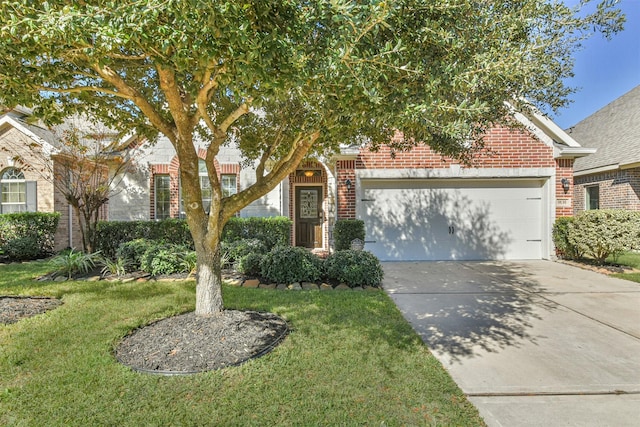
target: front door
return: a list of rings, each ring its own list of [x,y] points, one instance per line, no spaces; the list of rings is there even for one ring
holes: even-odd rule
[[[322,209],[323,191],[321,186],[298,186],[296,189],[295,214],[295,242],[296,246],[311,248],[322,248],[323,244],[322,239],[322,234],[323,213]]]

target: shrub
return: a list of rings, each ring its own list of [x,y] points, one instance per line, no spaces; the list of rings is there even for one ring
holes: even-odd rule
[[[372,253],[365,251],[347,250],[343,250],[334,253],[329,256],[325,262],[325,266],[327,274],[329,280],[336,280],[346,284],[351,287],[362,286],[379,286],[383,278],[383,271],[379,260]]]
[[[286,284],[304,281],[317,281],[322,275],[323,262],[320,258],[303,248],[297,247],[276,247],[265,255],[260,265],[260,272],[262,277],[273,283]]]
[[[165,274],[172,274],[181,271],[181,260],[176,247],[172,245],[155,242],[149,246],[141,258],[140,269],[145,272],[155,276]]]
[[[335,250],[338,251],[347,250],[351,248],[351,242],[355,239],[361,239],[364,243],[365,235],[364,221],[355,219],[342,219],[337,221],[334,225],[333,234]]]
[[[12,259],[20,260],[41,258],[53,254],[55,232],[56,232],[60,216],[59,213],[25,212],[23,213],[13,213],[0,215],[0,252]]]
[[[221,242],[221,251],[227,254],[230,262],[236,262],[243,258],[250,253],[258,253],[263,254],[269,251],[261,240],[255,239],[240,239],[232,242]]]
[[[599,263],[604,263],[607,257],[618,254],[623,251],[637,248],[640,242],[640,212],[623,210],[590,210],[579,213],[569,225],[568,242],[579,251],[594,258]]]
[[[101,273],[103,276],[110,275],[122,276],[132,269],[129,261],[123,258],[119,257],[114,260],[107,258],[103,257],[99,260],[103,267]]]
[[[96,252],[92,253],[86,253],[72,249],[59,254],[50,261],[50,264],[57,273],[65,274],[70,279],[75,275],[80,273],[85,274],[95,267],[96,263],[100,260],[100,253]]]
[[[180,261],[181,271],[186,272],[190,274],[194,274],[197,269],[197,255],[195,251],[189,250],[185,252],[180,256],[181,263]]]
[[[237,264],[237,270],[242,273],[246,275],[253,276],[257,276],[261,274],[261,263],[264,257],[265,256],[259,253],[254,252],[248,254],[241,258]]]
[[[7,241],[3,248],[4,255],[13,260],[30,260],[37,259],[45,255],[41,249],[38,239],[34,236],[26,236],[22,237],[18,237]]]
[[[552,235],[557,254],[561,258],[571,260],[579,259],[584,255],[577,247],[570,243],[569,239],[570,225],[574,221],[574,217],[560,217],[557,218],[552,231]]]
[[[166,241],[186,246],[192,249],[194,248],[193,242],[186,221],[179,219],[169,219],[161,221],[102,221],[98,223],[96,231],[96,248],[101,251],[105,257],[115,259],[117,250],[121,244],[138,239],[145,239],[151,241]]]
[[[123,243],[119,246],[116,252],[116,257],[124,259],[129,266],[130,269],[135,270],[139,269],[141,265],[143,256],[151,248],[157,246],[157,242],[149,241],[145,239],[136,239],[131,241]]]
[[[228,221],[223,230],[222,237],[222,242],[232,242],[244,239],[259,239],[265,246],[268,251],[277,246],[288,246],[290,243],[290,237],[292,222],[288,217],[251,217],[247,218],[233,217]]]

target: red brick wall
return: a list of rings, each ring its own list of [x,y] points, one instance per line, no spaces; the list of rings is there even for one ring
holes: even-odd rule
[[[556,159],[556,180],[555,184],[556,204],[556,217],[571,216],[573,215],[574,208],[573,189],[573,167],[574,159]],[[561,182],[563,178],[567,179],[569,183],[569,190],[565,192]]]
[[[553,167],[557,169],[556,195],[560,198],[569,199],[569,207],[558,207],[556,212],[558,216],[571,215],[572,209],[571,192],[565,194],[560,183],[561,178],[566,177],[570,179],[572,175],[573,160],[553,160],[553,148],[546,145],[526,131],[499,127],[489,131],[485,137],[485,150],[473,158],[471,168],[548,168]],[[349,161],[341,160],[337,162],[338,196],[338,218],[355,218],[356,207],[355,192],[355,169],[399,169],[408,168],[439,169],[448,168],[453,164],[461,164],[456,161],[438,154],[429,147],[424,145],[414,147],[410,152],[396,152],[394,157],[389,147],[384,146],[377,152],[362,150],[355,161]],[[353,185],[351,192],[347,193],[346,188],[342,185],[347,179],[351,179]],[[462,169],[468,166],[461,165]]]
[[[575,214],[585,209],[585,187],[593,185],[599,185],[599,205],[600,209],[617,209],[640,210],[640,168],[632,168],[634,169],[619,170],[585,176],[580,176],[575,178],[574,196],[575,204]]]

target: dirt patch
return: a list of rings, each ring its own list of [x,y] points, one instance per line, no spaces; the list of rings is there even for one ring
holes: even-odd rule
[[[161,320],[135,330],[120,343],[116,350],[116,358],[122,363],[138,371],[170,375],[175,374],[186,374],[218,369],[240,364],[250,359],[266,354],[282,341],[289,331],[286,321],[274,314],[251,311],[225,310],[220,315],[211,317],[197,316],[193,312]]]
[[[55,298],[43,297],[32,297],[10,296],[0,296],[0,324],[8,324],[15,323],[22,319],[34,316],[56,308],[63,303]]]

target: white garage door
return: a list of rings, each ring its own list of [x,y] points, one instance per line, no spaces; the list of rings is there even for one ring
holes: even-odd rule
[[[480,181],[460,180],[387,180],[361,180],[362,196],[357,205],[358,218],[365,220],[366,236],[366,249],[372,252],[382,260],[478,260],[501,259],[540,259],[542,255],[542,180],[484,180]]]

